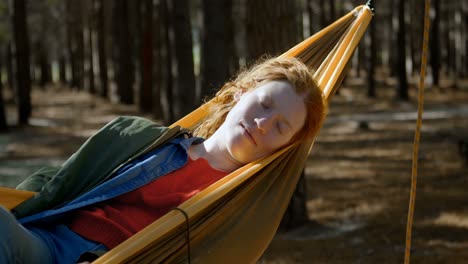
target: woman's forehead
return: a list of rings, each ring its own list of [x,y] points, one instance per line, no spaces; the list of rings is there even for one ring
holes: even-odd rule
[[[274,81],[267,83],[263,86],[257,89],[258,94],[268,96],[272,99],[277,108],[282,114],[285,118],[292,119],[298,119],[299,124],[305,117],[306,109],[304,101],[305,95],[297,93],[289,82],[285,80],[280,80],[278,81]]]
[[[274,81],[269,81],[264,83],[260,85],[255,89],[252,90],[258,93],[263,93],[280,96],[286,95],[289,93],[295,93],[295,91],[289,81],[285,80],[272,80]]]

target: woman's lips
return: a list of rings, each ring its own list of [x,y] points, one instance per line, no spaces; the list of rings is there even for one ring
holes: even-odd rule
[[[257,143],[247,127],[243,124],[241,123],[242,128],[244,129],[245,133],[249,139],[253,142],[254,145],[257,145]]]

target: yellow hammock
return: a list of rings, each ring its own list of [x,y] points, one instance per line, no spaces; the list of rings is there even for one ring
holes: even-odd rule
[[[186,263],[190,261],[194,263],[253,263],[259,259],[272,239],[283,216],[312,146],[313,140],[301,142],[285,148],[261,160],[246,165],[225,177],[185,202],[178,207],[182,210],[173,210],[92,263]],[[344,77],[346,67],[355,49],[372,17],[372,12],[368,6],[359,6],[329,26],[300,43],[282,55],[298,57],[314,70],[316,78],[328,101]],[[31,196],[31,193],[3,188],[0,191],[0,202],[10,208]],[[191,128],[207,114],[208,102],[174,124]]]

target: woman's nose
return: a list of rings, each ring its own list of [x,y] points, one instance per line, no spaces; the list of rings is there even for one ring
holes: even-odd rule
[[[265,116],[263,117],[259,117],[254,119],[255,123],[256,123],[257,127],[260,131],[263,134],[267,133],[271,128],[273,124],[274,120],[275,119],[271,116]]]

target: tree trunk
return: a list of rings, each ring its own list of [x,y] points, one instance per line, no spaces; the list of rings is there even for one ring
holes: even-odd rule
[[[444,23],[444,27],[442,39],[445,43],[444,42],[445,57],[444,59],[446,67],[447,75],[450,79],[454,79],[455,60],[454,59],[454,47],[453,42],[451,38],[451,29],[453,26],[452,22],[453,18],[453,11],[451,6],[451,2],[445,2],[443,3],[445,8],[442,8],[443,19]]]
[[[247,6],[246,23],[247,28],[246,33],[248,41],[247,50],[247,61],[254,61],[266,54],[275,56],[284,52],[297,43],[302,36],[298,36],[297,25],[297,21],[298,17],[297,13],[296,1],[288,1],[284,0],[278,1],[273,5],[268,0],[254,0],[252,1],[247,1]],[[257,11],[262,10],[262,12]]]
[[[285,231],[290,230],[294,228],[302,225],[308,222],[309,220],[306,204],[307,198],[307,183],[305,177],[305,172],[303,171],[292,197],[288,205],[288,207],[284,215],[280,224],[280,230]]]
[[[117,0],[114,4],[115,11],[114,14],[114,21],[117,35],[114,42],[117,47],[116,54],[117,60],[115,77],[117,86],[117,90],[121,103],[128,104],[132,104],[134,101],[133,91],[134,71],[134,67],[132,59],[132,53],[130,28],[129,3],[125,0]]]
[[[101,97],[106,98],[108,97],[108,74],[107,59],[106,38],[107,34],[105,28],[105,0],[94,0],[94,4],[96,21],[97,41],[98,49],[97,56],[98,54],[100,92],[99,93]]]
[[[234,35],[240,31],[236,30],[236,24],[234,20],[235,5],[233,0],[226,0],[229,2],[225,7],[225,11],[226,15],[224,19],[225,21],[225,27],[227,34],[227,49],[226,49],[228,61],[228,78],[234,75],[238,71],[239,67],[239,56],[237,48],[237,36]],[[237,15],[236,18],[237,20]]]
[[[230,10],[231,11],[232,0],[203,0],[203,21],[202,42],[201,71],[201,96],[198,98],[204,98],[211,95],[222,86],[223,83],[227,81],[230,75],[229,68],[229,63],[230,59],[228,50],[230,46],[229,40],[231,39],[229,35],[230,31],[225,29],[232,27],[232,25]]]
[[[369,26],[370,26],[370,35],[369,52],[370,54],[367,65],[368,65],[367,75],[368,91],[368,97],[375,98],[376,96],[375,78],[376,56],[376,35],[375,37],[376,31],[376,20],[373,21],[372,20]]]
[[[161,26],[160,25],[161,32],[161,38],[162,38],[160,51],[161,59],[159,65],[161,65],[161,75],[162,79],[161,86],[161,104],[164,115],[163,118],[163,122],[166,124],[171,124],[174,119],[174,114],[172,105],[173,97],[173,93],[172,60],[172,54],[170,36],[170,11],[168,5],[168,0],[160,0],[160,16]]]
[[[62,84],[66,84],[68,81],[67,82],[66,65],[66,57],[64,54],[60,54],[58,59],[59,69],[59,80]]]
[[[48,52],[45,47],[43,43],[39,43],[38,45],[39,47],[37,52],[39,68],[40,68],[40,75],[39,84],[41,87],[45,87],[48,84],[52,82],[52,76],[51,65],[48,58]]]
[[[411,68],[408,70],[411,75],[417,74],[420,66],[421,56],[421,52],[422,38],[424,22],[424,0],[414,0],[408,2],[410,12],[409,21],[406,21],[406,25],[409,30],[406,31],[407,35],[407,40],[409,48],[411,61]],[[408,16],[408,14],[405,15]]]
[[[163,84],[162,72],[163,68],[162,53],[162,46],[163,41],[162,28],[164,25],[161,13],[162,6],[159,0],[153,6],[154,17],[153,38],[153,47],[152,47],[154,55],[153,72],[153,89],[152,100],[154,103],[152,109],[152,114],[155,118],[159,119],[163,119],[163,113],[161,101],[161,96]]]
[[[309,0],[307,1],[307,5],[306,7],[309,19],[309,34],[310,36],[314,34],[320,30],[321,28],[321,19],[320,21],[321,13],[321,9],[322,7],[317,0]]]
[[[432,31],[430,35],[431,39],[430,52],[430,61],[434,86],[439,87],[440,85],[440,68],[441,64],[440,35],[440,11],[441,13],[440,4],[440,0],[435,0],[433,5],[434,11],[434,16],[433,21],[431,25],[431,29]]]
[[[333,22],[336,18],[336,8],[335,1],[333,0],[329,0],[330,10],[329,9],[330,13],[329,20],[327,26]]]
[[[3,73],[5,72],[4,65],[6,59],[4,55],[6,50],[4,49],[6,45],[4,44],[6,43],[1,43],[0,46],[0,73],[2,73],[2,75],[0,75],[0,87],[4,86]]]
[[[70,62],[71,68],[71,86],[74,88],[79,90],[83,88],[84,68],[84,59],[85,61],[84,52],[83,27],[83,21],[82,17],[83,13],[82,7],[82,3],[83,2],[79,1],[65,0],[67,17],[66,19],[67,35],[67,43]]]
[[[172,77],[174,78],[173,97],[172,103],[174,116],[172,122],[181,118],[194,109],[195,105],[194,99],[195,97],[195,81],[193,55],[192,48],[193,48],[191,31],[189,7],[188,0],[179,0],[177,1],[168,1],[171,26],[170,27],[170,47],[174,56],[172,60],[173,65],[172,70]]]
[[[246,12],[246,28],[247,50],[247,62],[250,63],[256,60],[266,54],[272,54],[276,52],[275,43],[273,31],[279,30],[274,23],[274,5],[269,4],[264,0],[253,0],[247,1]],[[257,11],[262,10],[262,13]]]
[[[390,76],[393,77],[397,78],[399,66],[398,62],[400,54],[398,54],[398,34],[394,34],[398,32],[398,27],[399,21],[398,23],[399,15],[398,17],[399,11],[399,1],[394,1],[390,3],[391,18],[391,22],[389,23],[390,27],[389,31],[394,33],[390,35],[391,37],[390,41],[392,44],[389,48],[390,58],[389,56],[390,62]]]
[[[467,31],[463,31],[463,9],[462,11],[463,6],[463,2],[452,2],[452,5],[457,5],[454,8],[454,16],[453,20],[454,24],[452,35],[453,36],[454,48],[455,72],[455,79],[456,87],[458,87],[458,80],[462,79],[464,65],[462,65],[463,61],[463,55],[464,53],[462,49],[466,43],[463,38]]]
[[[88,65],[87,69],[88,77],[88,89],[89,93],[94,94],[96,93],[96,89],[94,71],[94,47],[93,34],[95,26],[94,25],[94,19],[93,4],[93,0],[88,0],[86,12],[85,17],[87,17],[87,28],[86,32],[87,46],[87,57]]]
[[[153,100],[152,92],[153,82],[153,0],[145,0],[140,3],[142,8],[138,9],[142,12],[142,28],[140,38],[140,73],[139,106],[140,110],[144,112],[149,112],[152,110]]]
[[[3,90],[4,86],[2,82],[0,82],[0,133],[2,132],[6,132],[8,129],[6,114],[5,110],[5,106],[3,96]],[[5,56],[0,56],[2,58]],[[3,53],[3,49],[2,52],[0,53]],[[3,60],[0,60],[1,61],[3,62]],[[1,66],[0,69],[2,68]]]
[[[329,23],[328,19],[327,18],[326,11],[328,10],[326,6],[327,1],[323,0],[319,0],[320,11],[319,15],[320,19],[320,28],[322,28],[326,27]]]
[[[16,99],[18,106],[18,123],[21,125],[27,124],[32,111],[31,100],[30,58],[29,42],[28,33],[26,4],[25,0],[10,0],[10,6],[12,13],[12,20],[15,49],[14,57],[15,59],[16,95]]]
[[[76,7],[77,11],[75,19],[76,19],[76,25],[74,34],[75,34],[76,55],[77,63],[77,83],[76,83],[78,90],[84,90],[85,82],[84,83],[85,77],[85,65],[86,57],[85,53],[84,30],[84,21],[83,2],[79,1],[73,3],[77,6]]]
[[[7,77],[7,81],[8,87],[12,90],[13,90],[15,85],[13,84],[15,83],[14,78],[14,65],[13,50],[13,46],[12,42],[9,42],[6,46],[6,65]]]
[[[7,119],[6,118],[5,106],[3,96],[3,85],[0,85],[0,133],[8,131]]]
[[[405,0],[399,0],[398,5],[398,29],[397,36],[398,58],[398,98],[405,101],[409,100],[408,89],[407,75],[406,64],[406,51],[405,32],[406,34],[405,27],[405,22],[404,18],[405,12]]]
[[[70,65],[70,79],[68,84],[72,87],[76,85],[77,83],[76,64],[75,53],[74,49],[73,40],[73,36],[72,32],[73,26],[73,17],[72,19],[73,13],[71,3],[67,0],[64,2],[65,6],[65,10],[66,16],[65,20],[66,34],[66,43],[69,63]]]
[[[465,45],[465,51],[464,74],[464,78],[467,78],[468,76],[468,32],[468,3],[465,1],[463,1],[463,9],[464,25],[465,31],[464,29]]]

